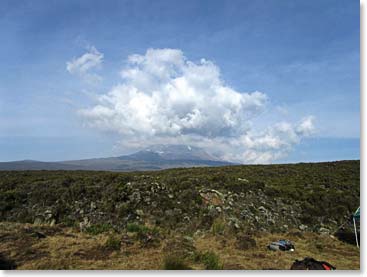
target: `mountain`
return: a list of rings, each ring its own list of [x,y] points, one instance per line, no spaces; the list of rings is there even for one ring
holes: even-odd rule
[[[127,157],[130,159],[137,159],[150,160],[150,159],[157,160],[155,159],[162,160],[187,160],[216,161],[220,161],[219,159],[207,153],[207,152],[200,148],[188,145],[154,145],[128,156],[122,156],[121,158],[123,159]]]
[[[188,145],[154,145],[135,153],[117,157],[97,158],[91,159],[75,160],[55,162],[46,162],[29,160],[9,162],[0,162],[0,170],[94,170],[117,171],[128,171],[157,170],[170,168],[191,167],[220,166],[231,165],[232,163],[220,160],[200,148]]]

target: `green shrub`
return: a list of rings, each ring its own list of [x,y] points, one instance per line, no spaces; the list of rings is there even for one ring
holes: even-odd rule
[[[135,223],[128,223],[126,228],[128,232],[137,233],[147,233],[149,230],[149,228],[143,225],[142,225]]]
[[[164,263],[163,268],[166,270],[188,270],[193,269],[186,264],[185,260],[180,257],[171,255],[164,257]]]
[[[86,228],[86,232],[92,235],[96,235],[110,231],[112,228],[113,227],[109,224],[94,224],[96,225],[92,225]]]
[[[195,260],[204,264],[205,265],[205,269],[210,270],[219,270],[223,269],[223,265],[220,262],[218,255],[211,251],[206,251],[208,252],[201,253],[197,253],[195,259]]]
[[[116,236],[109,236],[104,246],[105,246],[105,248],[112,250],[120,250],[121,244],[121,239]]]
[[[215,219],[212,225],[211,230],[214,235],[223,235],[225,230],[225,226],[226,226],[224,221],[225,220],[217,218],[219,219]]]

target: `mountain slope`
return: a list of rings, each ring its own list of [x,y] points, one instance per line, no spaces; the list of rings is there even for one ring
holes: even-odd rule
[[[200,148],[186,145],[155,145],[132,154],[116,157],[100,158],[77,160],[54,162],[45,162],[26,160],[28,161],[0,162],[0,170],[95,170],[118,171],[154,170],[184,167],[211,166],[216,166],[231,165],[232,163],[220,160],[209,154]]]

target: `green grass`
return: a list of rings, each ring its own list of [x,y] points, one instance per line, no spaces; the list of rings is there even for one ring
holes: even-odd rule
[[[198,253],[195,258],[195,260],[204,264],[206,270],[219,270],[223,269],[223,265],[220,262],[219,256],[212,251],[207,251],[203,253]]]
[[[89,234],[94,235],[96,235],[107,232],[113,229],[113,227],[109,224],[94,224],[96,225],[92,225],[88,227],[87,227],[85,231]]]
[[[105,246],[105,248],[112,250],[120,250],[121,244],[121,239],[116,236],[109,236],[104,246]]]

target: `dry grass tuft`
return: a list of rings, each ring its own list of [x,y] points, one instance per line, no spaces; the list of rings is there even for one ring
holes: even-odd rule
[[[106,247],[112,235],[104,233],[96,235],[83,233],[71,228],[64,228],[12,223],[0,223],[0,252],[4,261],[11,261],[11,265],[16,265],[18,269],[161,269],[168,264],[167,255],[169,249],[173,252],[175,247],[186,247],[185,255],[193,252],[202,254],[209,253],[200,262],[194,258],[186,258],[183,264],[184,268],[201,269],[219,266],[216,268],[245,270],[258,269],[289,269],[295,259],[302,259],[307,256],[320,260],[324,260],[332,264],[338,269],[360,269],[360,256],[359,249],[352,245],[344,243],[326,235],[322,236],[314,233],[290,234],[278,234],[260,233],[253,237],[256,241],[256,246],[246,250],[238,250],[236,236],[225,236],[209,234],[192,238],[192,245],[189,238],[184,239],[175,237],[166,239],[164,243],[148,248],[142,247],[139,240],[121,244],[120,250],[117,249],[117,241],[121,242],[120,237],[116,235],[118,239],[111,242],[112,247]],[[296,248],[295,252],[279,252],[269,251],[265,248],[269,242],[284,238],[292,240]],[[39,238],[34,232],[45,233],[45,237]],[[183,266],[176,263],[175,267]]]

